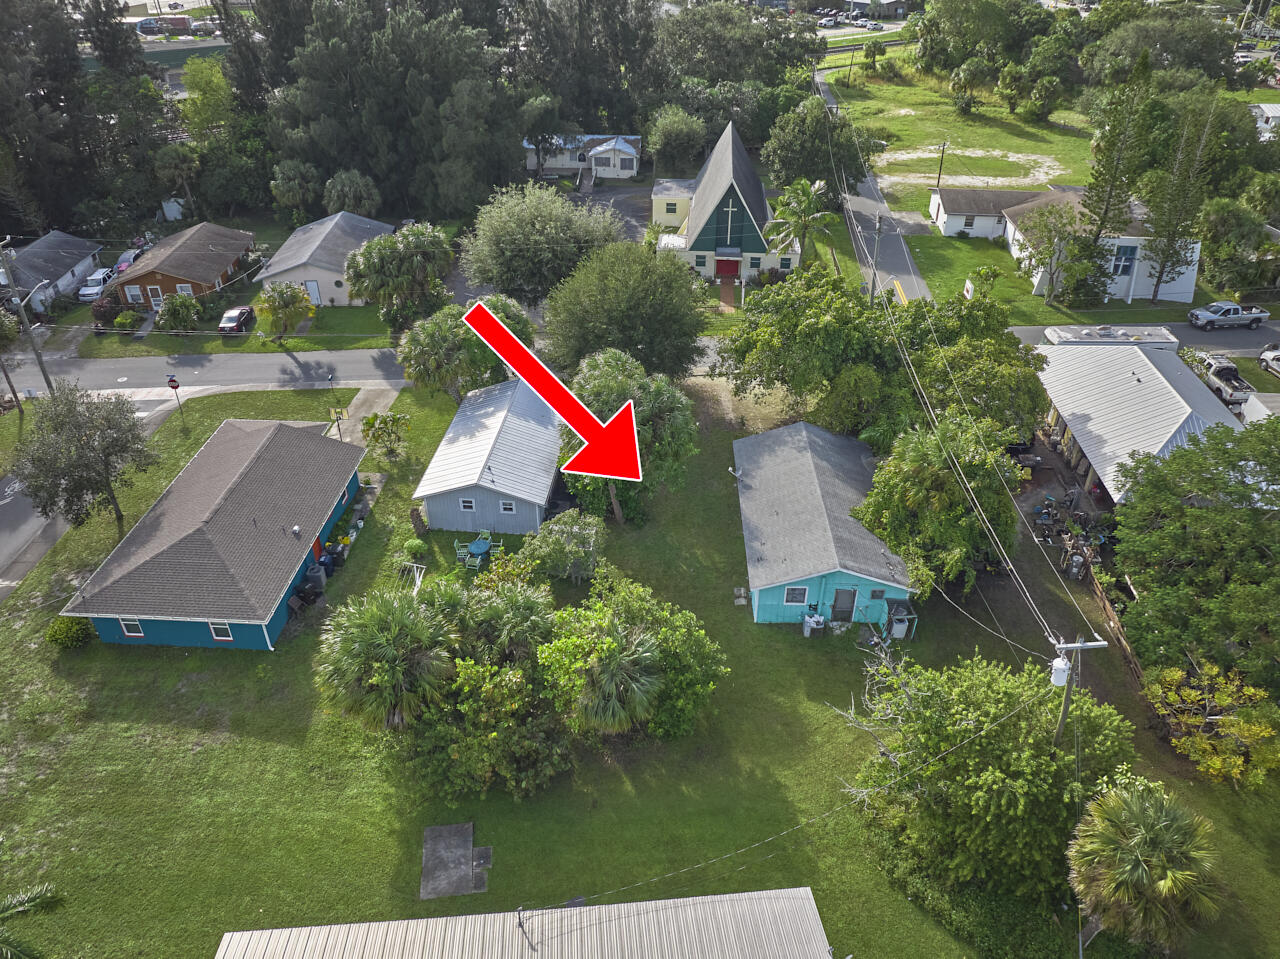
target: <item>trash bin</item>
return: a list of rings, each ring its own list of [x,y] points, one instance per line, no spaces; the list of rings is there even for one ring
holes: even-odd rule
[[[813,616],[805,615],[802,622],[802,636],[809,639],[813,626]]]

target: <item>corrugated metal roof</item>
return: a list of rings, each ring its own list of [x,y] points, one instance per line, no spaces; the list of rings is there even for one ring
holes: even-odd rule
[[[852,437],[838,436],[803,421],[733,441],[750,588],[761,589],[841,569],[891,584],[909,586],[905,562],[848,512],[862,503],[871,487],[875,464],[869,446]]]
[[[414,494],[415,499],[477,485],[545,506],[557,473],[560,444],[559,419],[523,380],[514,379],[470,392],[463,400]]]
[[[809,887],[532,911],[518,915],[514,912],[225,933],[214,959],[504,959],[527,956],[531,959],[829,959],[830,949]]]
[[[268,621],[357,466],[365,450],[321,435],[325,424],[294,424],[275,421],[225,420],[62,611],[70,615],[208,619],[255,623]]]
[[[1195,373],[1172,351],[1117,345],[1104,350],[1082,349],[1072,344],[1037,347],[1049,362],[1039,376],[1055,408],[1059,411],[1083,452],[1113,498],[1122,501],[1124,490],[1117,470],[1136,451],[1164,456],[1212,424],[1223,423],[1240,430],[1240,424]]]
[[[394,232],[392,225],[343,211],[302,226],[295,230],[272,257],[266,267],[256,278],[260,281],[266,281],[283,272],[305,264],[339,273],[344,273],[347,256],[373,237]]]

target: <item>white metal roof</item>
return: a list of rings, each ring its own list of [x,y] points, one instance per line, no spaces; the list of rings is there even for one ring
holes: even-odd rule
[[[545,506],[557,471],[560,442],[558,418],[523,380],[514,379],[470,392],[463,400],[415,492],[415,499],[477,485]]]
[[[830,948],[809,887],[530,911],[519,916],[513,912],[225,933],[214,959],[559,959],[829,959]]]
[[[1263,104],[1250,104],[1248,108],[1260,115],[1274,117],[1280,117],[1280,104],[1269,103]]]
[[[1129,345],[1152,348],[1177,350],[1179,345],[1178,337],[1167,327],[1138,326],[1133,327],[1065,325],[1045,327],[1044,338],[1047,343],[1057,345]]]
[[[1118,345],[1106,350],[1082,349],[1072,345],[1054,345],[1037,347],[1049,362],[1039,376],[1052,402],[1066,422],[1088,460],[1113,498],[1122,501],[1125,491],[1117,470],[1135,451],[1163,456],[1214,424],[1223,423],[1240,430],[1240,424],[1213,393],[1174,352]]]

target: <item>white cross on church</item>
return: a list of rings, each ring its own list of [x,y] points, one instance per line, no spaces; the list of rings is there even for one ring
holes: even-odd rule
[[[735,210],[732,197],[730,197],[725,208],[727,214],[726,229],[726,237],[725,246],[731,245],[731,237],[732,215]]]

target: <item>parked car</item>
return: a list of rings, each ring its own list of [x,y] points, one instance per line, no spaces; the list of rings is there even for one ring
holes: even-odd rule
[[[246,333],[256,320],[254,309],[250,306],[237,306],[224,311],[217,328],[219,333]]]
[[[1241,404],[1255,391],[1253,386],[1241,377],[1237,367],[1228,357],[1220,355],[1201,356],[1206,382],[1214,393],[1225,403],[1233,406]]]
[[[1264,370],[1280,378],[1280,343],[1269,343],[1264,346],[1258,356],[1259,365]]]
[[[159,22],[154,18],[145,18],[136,22],[135,27],[138,33],[145,35],[158,35],[162,32],[162,28]]]
[[[134,264],[143,251],[141,249],[133,248],[121,253],[115,265],[115,270],[117,274],[122,273]]]
[[[873,31],[881,31],[885,29],[884,24],[879,22],[872,22],[868,24],[867,29]]]
[[[1240,41],[1235,46],[1235,51],[1253,51],[1257,49],[1257,45],[1255,42],[1247,41]]]
[[[818,21],[818,26],[824,28],[834,27],[836,25],[836,21],[830,17],[824,17]]]
[[[864,17],[853,20],[853,26],[861,28],[865,28],[872,22]]]
[[[210,21],[195,21],[190,28],[193,35],[206,36],[213,36],[217,31],[217,25]]]
[[[1206,306],[1190,310],[1187,315],[1192,326],[1205,330],[1212,330],[1219,327],[1246,327],[1254,330],[1262,323],[1270,319],[1270,313],[1257,306],[1243,306],[1230,301],[1216,301]]]
[[[103,294],[106,284],[116,276],[116,270],[109,268],[102,268],[95,271],[86,278],[83,284],[79,289],[77,295],[78,300],[83,303],[90,303],[99,298]]]
[[[177,10],[183,9],[183,3],[178,0],[172,0],[172,2],[168,3],[168,9],[172,11]]]

